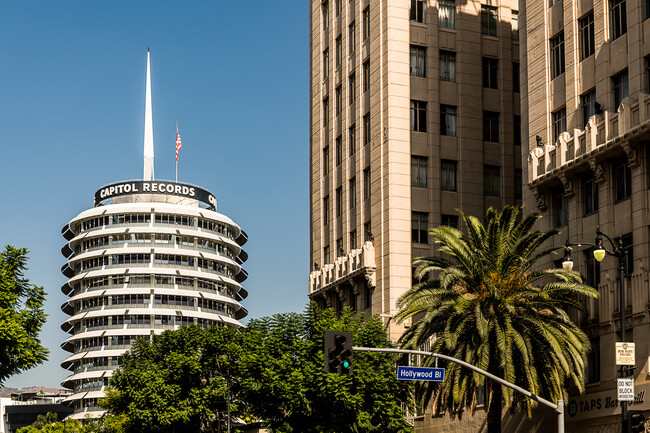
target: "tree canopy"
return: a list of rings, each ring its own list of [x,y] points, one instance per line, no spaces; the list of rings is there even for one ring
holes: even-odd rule
[[[348,330],[354,333],[355,343],[380,347],[390,344],[379,319],[359,316],[347,310],[338,317],[331,310],[319,311],[312,305],[305,314],[282,314],[251,321],[248,327],[239,331],[225,327],[200,328],[193,326],[182,327],[176,331],[166,331],[150,340],[138,340],[126,355],[111,381],[107,397],[101,404],[109,410],[109,418],[119,416],[125,432],[146,431],[150,432],[225,431],[228,393],[230,388],[232,420],[259,421],[275,432],[410,432],[400,402],[406,399],[406,390],[396,380],[392,355],[355,354],[354,375],[325,374],[323,367],[323,337],[325,329]]]
[[[598,292],[583,284],[578,273],[555,268],[540,269],[539,261],[554,253],[555,249],[543,246],[558,231],[554,230],[548,232],[532,231],[540,216],[534,213],[521,217],[519,207],[507,207],[500,211],[488,209],[484,225],[475,217],[461,214],[467,233],[443,225],[428,231],[439,246],[440,257],[417,258],[416,277],[423,279],[400,299],[397,320],[418,319],[401,337],[400,344],[406,348],[417,348],[428,342],[432,343],[431,350],[463,360],[553,401],[568,397],[566,387],[574,384],[581,393],[584,387],[589,340],[583,331],[571,321],[567,312],[571,308],[580,308],[579,296],[598,297]],[[440,384],[420,384],[416,391],[424,403],[433,397],[434,409],[460,415],[468,408],[473,412],[486,392],[488,408],[488,432],[500,431],[502,396],[508,406],[514,403],[529,415],[533,402],[456,364],[448,363],[444,382]]]
[[[46,319],[43,307],[45,293],[44,288],[31,284],[24,274],[27,269],[28,250],[7,246],[0,254],[0,385],[11,376],[40,364],[47,359],[48,349],[41,345],[38,335]]]

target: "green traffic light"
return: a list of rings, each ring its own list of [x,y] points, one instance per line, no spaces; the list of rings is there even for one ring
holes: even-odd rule
[[[351,364],[350,361],[345,360],[342,364],[343,368],[347,369],[349,368]]]

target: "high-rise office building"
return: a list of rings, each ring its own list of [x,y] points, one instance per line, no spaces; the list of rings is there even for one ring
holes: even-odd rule
[[[587,392],[582,396],[571,396],[567,406],[567,432],[621,431],[621,410],[617,395],[617,379],[620,375],[615,359],[615,343],[621,339],[621,311],[625,312],[626,340],[636,344],[636,368],[631,376],[635,382],[634,400],[627,408],[643,411],[649,419],[650,399],[646,399],[646,391],[650,391],[649,371],[650,341],[650,273],[650,220],[648,195],[650,191],[650,157],[647,146],[650,136],[650,2],[638,0],[521,1],[522,124],[524,155],[524,202],[526,210],[542,212],[541,229],[559,228],[562,234],[554,239],[556,248],[568,241],[574,244],[571,254],[575,270],[581,273],[587,283],[598,289],[600,299],[583,300],[586,313],[572,315],[590,337],[592,348],[587,369]],[[598,227],[617,244],[620,239],[627,250],[623,278],[619,282],[616,257],[607,257],[601,262],[596,261],[589,243],[594,244]],[[625,305],[620,304],[621,281],[626,300]],[[562,254],[555,263],[547,266],[561,266]],[[612,251],[612,246],[604,237],[605,246]]]
[[[310,249],[312,269],[309,278],[309,298],[321,305],[339,309],[350,306],[357,310],[380,315],[389,325],[391,338],[399,338],[402,328],[393,321],[399,297],[412,286],[413,258],[435,254],[436,248],[428,237],[427,228],[443,224],[459,226],[458,209],[473,215],[483,215],[487,209],[521,201],[521,177],[518,15],[518,1],[390,0],[311,0],[310,9]]]
[[[151,99],[148,61],[147,72],[147,97],[145,121],[145,160],[143,180],[119,182],[102,187],[95,194],[94,207],[82,212],[64,226],[62,233],[67,242],[61,251],[68,260],[61,270],[68,280],[62,287],[62,292],[70,297],[61,308],[70,316],[62,325],[63,330],[71,334],[61,347],[72,354],[61,364],[72,373],[62,384],[75,392],[65,400],[76,409],[73,418],[96,417],[104,413],[96,403],[104,394],[109,378],[120,363],[120,357],[138,337],[146,337],[186,325],[242,327],[239,321],[248,314],[240,302],[248,295],[241,283],[248,277],[242,265],[248,258],[242,247],[248,239],[246,233],[228,217],[217,212],[215,196],[210,192],[192,184],[153,180],[153,129],[151,125]]]

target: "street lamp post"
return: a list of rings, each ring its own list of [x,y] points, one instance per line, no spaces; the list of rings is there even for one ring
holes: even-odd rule
[[[621,342],[626,342],[626,319],[625,315],[626,305],[626,300],[624,286],[625,270],[627,255],[627,250],[624,246],[621,235],[616,244],[610,237],[605,234],[597,226],[595,244],[586,243],[578,244],[573,244],[567,240],[565,246],[565,256],[562,265],[564,270],[569,271],[573,270],[573,262],[570,256],[570,251],[574,245],[579,246],[586,245],[594,248],[593,254],[595,259],[600,262],[604,259],[607,254],[618,258],[618,263],[619,296],[620,310]],[[627,401],[621,401],[621,417],[622,433],[628,433],[627,408]],[[627,377],[628,369],[621,366],[619,373],[622,378]],[[606,249],[603,244],[603,236],[610,243],[611,251]]]

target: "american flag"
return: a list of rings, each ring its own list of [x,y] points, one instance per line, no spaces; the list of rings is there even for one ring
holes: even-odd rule
[[[180,135],[177,130],[176,141],[176,162],[178,161],[179,155],[179,151],[182,147]]]

